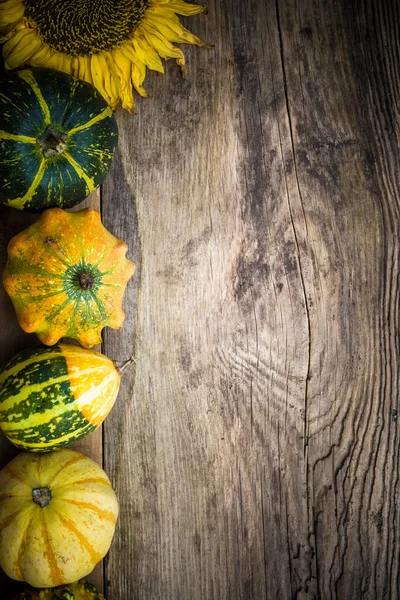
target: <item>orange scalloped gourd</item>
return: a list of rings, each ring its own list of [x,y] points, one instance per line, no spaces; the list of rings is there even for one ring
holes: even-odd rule
[[[89,348],[101,342],[101,330],[106,326],[116,329],[121,328],[125,317],[122,307],[123,296],[128,281],[135,271],[135,264],[126,258],[127,244],[116,238],[102,225],[99,212],[88,208],[77,212],[69,212],[56,208],[44,211],[37,222],[12,238],[8,246],[8,260],[3,275],[4,286],[13,303],[21,329],[29,333],[35,333],[45,345],[54,345],[64,336],[74,339],[84,347]]]

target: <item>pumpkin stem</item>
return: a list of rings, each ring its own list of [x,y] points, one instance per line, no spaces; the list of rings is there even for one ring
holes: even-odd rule
[[[129,366],[134,363],[136,363],[136,361],[133,356],[127,360],[121,363],[123,364],[119,365],[116,363],[114,363],[117,370],[118,371],[122,374],[125,369]]]
[[[42,487],[40,488],[36,488],[32,490],[32,498],[33,502],[37,504],[42,508],[46,507],[50,502],[52,498],[52,494],[50,488],[46,487]]]
[[[79,273],[78,278],[79,284],[82,290],[91,290],[93,287],[94,283],[94,279],[90,274],[86,272],[81,272],[83,273]]]
[[[66,147],[66,135],[56,130],[50,125],[48,125],[45,132],[41,137],[37,139],[37,142],[41,148],[43,153],[46,158],[59,154],[61,154],[65,151]]]

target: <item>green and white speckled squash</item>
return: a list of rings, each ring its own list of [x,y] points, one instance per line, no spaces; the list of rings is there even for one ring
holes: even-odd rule
[[[96,430],[110,412],[118,393],[120,382],[120,372],[111,360],[99,353],[69,344],[59,344],[51,348],[39,347],[25,349],[5,364],[0,370],[0,428],[12,443],[21,449],[33,452],[47,452],[64,447],[80,439]]]
[[[107,173],[118,139],[117,125],[112,111],[100,94],[94,87],[67,74],[50,69],[36,68],[8,74],[1,80],[0,105],[0,203],[22,210],[38,212],[50,207],[71,207],[83,200],[102,183]]]

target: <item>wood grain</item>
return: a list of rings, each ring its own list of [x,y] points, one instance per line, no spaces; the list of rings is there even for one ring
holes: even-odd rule
[[[293,221],[304,223],[295,181],[287,163],[291,151],[277,27],[265,32],[265,24],[276,20],[275,5],[252,4],[252,9],[228,3],[211,5],[208,18],[196,22],[196,33],[216,46],[212,52],[188,51],[190,74],[183,84],[172,64],[164,81],[154,81],[157,91],[156,103],[142,103],[136,120],[120,114],[120,164],[104,188],[104,221],[120,227],[121,235],[139,251],[140,269],[137,281],[137,311],[121,337],[109,332],[104,342],[109,356],[135,346],[136,370],[127,381],[118,404],[105,424],[105,462],[121,500],[121,519],[107,570],[110,598],[176,599],[251,598],[288,598],[313,569],[308,526],[304,422],[309,353],[309,324],[299,264],[298,234]],[[116,219],[115,199],[121,195],[119,213],[132,212],[134,220]],[[280,81],[272,82],[271,70]]]
[[[106,332],[105,353],[120,360],[134,353],[137,366],[125,376],[119,400],[105,424],[105,463],[121,501],[121,517],[106,569],[109,600],[240,600],[398,598],[399,548],[398,535],[399,437],[397,433],[399,340],[398,331],[399,222],[399,5],[394,2],[305,0],[210,3],[208,16],[185,21],[190,28],[215,47],[212,51],[185,48],[190,74],[183,83],[174,65],[169,63],[164,78],[149,76],[148,86],[155,98],[139,102],[136,117],[119,112],[120,146],[110,177],[103,189],[104,224],[130,244],[132,259],[139,265],[126,300],[127,321],[122,332]]]

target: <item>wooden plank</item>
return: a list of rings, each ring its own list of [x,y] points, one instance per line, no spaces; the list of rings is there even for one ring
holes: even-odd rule
[[[399,598],[398,480],[399,476],[398,392],[399,352],[398,302],[399,252],[399,112],[397,103],[400,67],[399,42],[400,3],[389,0],[333,3],[321,1],[299,3],[296,12],[281,3],[282,58],[285,65],[288,106],[291,114],[292,134],[299,188],[302,194],[307,230],[303,254],[308,270],[306,277],[310,323],[310,366],[307,396],[309,518],[313,552],[317,559],[317,597],[327,599],[378,598]]]
[[[188,48],[189,77],[182,83],[173,64],[168,64],[165,78],[148,77],[154,100],[138,102],[138,116],[119,113],[120,148],[104,191],[104,224],[129,243],[138,270],[126,299],[127,320],[122,332],[106,332],[105,353],[120,360],[134,353],[137,367],[125,374],[119,400],[105,424],[105,463],[121,501],[121,517],[106,569],[109,600],[207,600],[336,598],[341,599],[398,597],[398,520],[399,438],[397,434],[399,335],[398,331],[399,221],[398,119],[399,7],[395,2],[306,0],[233,2],[210,3],[208,18],[188,19],[187,26],[216,47],[211,51]]]
[[[189,76],[183,83],[174,65],[169,63],[165,79],[152,77],[148,85],[155,99],[140,103],[136,119],[120,113],[120,151],[104,193],[104,222],[132,246],[132,257],[140,266],[127,307],[128,321],[121,334],[108,332],[105,339],[106,354],[121,357],[134,347],[137,370],[127,374],[119,401],[105,425],[105,462],[121,500],[121,519],[106,572],[111,600],[240,599],[291,598],[299,576],[306,577],[315,568],[309,542],[307,515],[307,479],[304,446],[304,420],[308,365],[308,324],[294,220],[305,226],[293,178],[288,181],[286,160],[291,151],[274,2],[241,3],[226,1],[210,5],[209,16],[190,20],[189,25],[202,38],[215,45],[214,51],[187,49]],[[279,79],[272,88],[271,72]]]
[[[16,319],[12,304],[4,290],[0,285],[0,320],[2,333],[0,347],[0,365],[5,362],[15,354],[25,348],[37,344],[38,340],[35,335],[25,334],[20,328]],[[0,268],[2,273],[6,262],[8,241],[17,233],[23,230],[37,219],[37,215],[23,213],[0,206]],[[77,450],[82,452],[100,464],[103,465],[102,450],[102,431],[100,427],[95,433],[72,446]],[[4,467],[19,451],[0,433],[0,468]],[[23,585],[12,581],[1,572],[0,577],[0,584],[4,594],[15,594],[23,589]],[[78,210],[89,206],[100,210],[100,191],[92,193],[87,199],[72,210]],[[101,562],[87,579],[91,581],[101,590],[103,589],[103,566]]]

